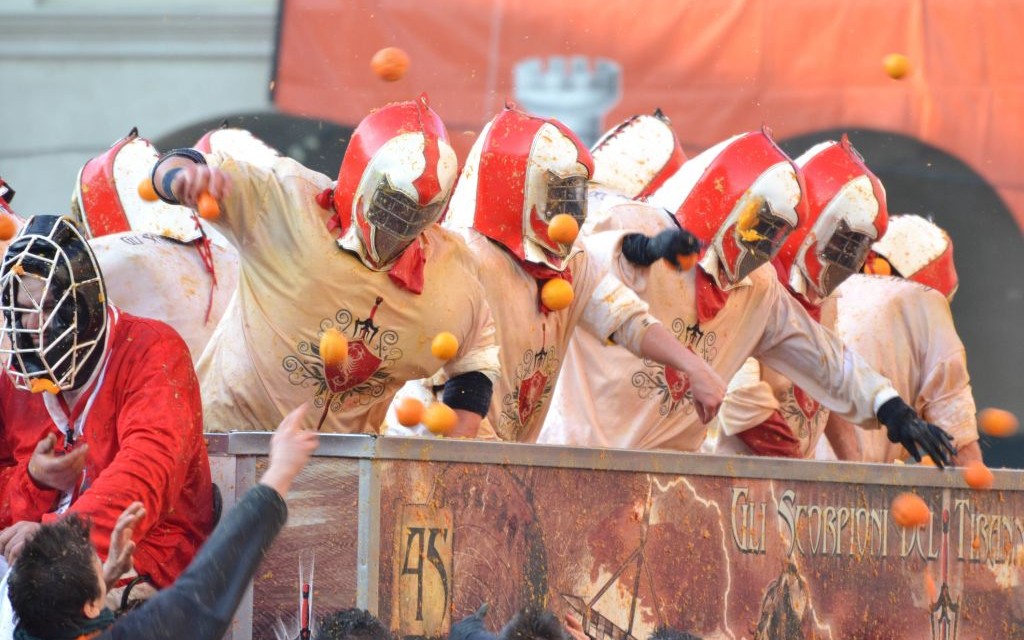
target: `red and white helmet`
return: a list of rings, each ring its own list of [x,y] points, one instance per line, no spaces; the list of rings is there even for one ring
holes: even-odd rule
[[[15,194],[14,188],[10,187],[0,176],[0,213],[11,215],[15,215],[13,211],[10,207],[10,204]]]
[[[861,269],[873,243],[885,234],[888,221],[885,190],[878,178],[870,170],[844,134],[840,142],[830,141],[815,145],[795,160],[803,177],[807,214],[780,251],[779,258],[793,290],[809,299],[811,292],[818,299],[826,297],[848,277]]]
[[[427,97],[424,93],[416,100],[390,104],[366,116],[355,130],[348,144],[340,169],[333,199],[339,223],[344,233],[338,244],[357,253],[370,269],[386,269],[417,238],[422,231],[441,217],[457,175],[457,161],[441,118],[429,107]]]
[[[573,245],[556,243],[547,236],[549,219],[559,214],[571,214],[581,226],[586,219],[587,183],[593,173],[593,162],[589,152],[572,131],[555,119],[534,116],[512,107],[507,107],[485,126],[470,152],[455,191],[445,224],[451,228],[471,227],[502,245],[521,260],[562,270]]]
[[[199,219],[194,211],[186,207],[169,204],[159,200],[146,201],[139,194],[139,183],[148,180],[159,155],[154,146],[146,139],[139,137],[135,128],[127,136],[117,141],[109,150],[87,162],[80,170],[72,198],[72,214],[84,229],[87,237],[97,237],[127,231],[146,232],[184,242],[194,241],[202,236]]]
[[[699,238],[706,248],[700,262],[703,268],[724,286],[735,285],[759,266],[773,259],[786,239],[805,214],[799,174],[794,162],[774,143],[767,129],[738,135],[717,144],[686,162],[649,197],[648,201],[673,213],[678,223]]]
[[[920,216],[909,214],[903,214],[890,217],[888,230],[884,237],[873,245],[874,252],[888,261],[895,274],[938,290],[951,302],[958,288],[958,279],[953,257],[953,243],[948,234],[932,222]]]
[[[645,198],[655,191],[687,160],[686,156],[669,120],[659,109],[651,115],[634,115],[606,132],[591,150],[594,163],[593,181],[616,191],[631,198]]]

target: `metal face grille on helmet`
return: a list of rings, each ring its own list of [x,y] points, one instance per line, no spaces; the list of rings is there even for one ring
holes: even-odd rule
[[[757,258],[765,262],[772,260],[788,236],[793,230],[793,226],[785,219],[775,214],[770,204],[765,200],[757,210],[756,217],[752,220],[752,224],[744,224],[740,220],[739,231],[742,244]]]
[[[96,360],[89,358],[105,338],[107,315],[103,283],[93,255],[81,234],[68,219],[54,216],[38,216],[29,220],[22,232],[9,247],[0,270],[0,308],[4,321],[4,342],[0,350],[9,376],[18,388],[26,390],[68,390],[88,379]]]
[[[820,254],[823,261],[837,265],[853,273],[859,270],[863,264],[871,247],[873,239],[864,233],[853,231],[845,221],[841,220],[837,228]]]
[[[577,175],[562,178],[549,171],[545,173],[547,192],[547,201],[545,217],[548,220],[559,214],[566,214],[572,216],[581,227],[585,221],[587,202],[587,176]]]
[[[368,223],[377,228],[406,240],[411,240],[436,219],[440,213],[443,203],[437,203],[421,206],[403,192],[395,189],[385,180],[375,190],[365,216]]]

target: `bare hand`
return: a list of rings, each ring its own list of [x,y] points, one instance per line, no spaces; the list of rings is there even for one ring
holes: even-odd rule
[[[132,556],[136,545],[132,539],[134,528],[140,524],[146,513],[145,509],[141,502],[133,502],[120,515],[111,534],[108,556],[106,561],[103,565],[103,577],[108,589],[112,589],[122,575],[132,569]]]
[[[310,406],[306,402],[288,414],[280,423],[271,440],[270,451],[270,465],[259,482],[274,489],[283,497],[287,494],[292,482],[308,461],[319,444],[319,439],[316,432],[304,430],[301,425]]]
[[[584,631],[581,621],[572,614],[570,613],[565,615],[565,628],[572,640],[590,640],[588,635]]]
[[[710,365],[694,353],[688,364],[688,368],[685,372],[688,377],[694,405],[701,421],[705,424],[709,423],[718,413],[726,393],[726,385]]]
[[[39,522],[21,521],[15,523],[9,527],[0,532],[0,554],[2,554],[9,565],[12,565],[20,554],[26,544],[36,533],[42,526]]]
[[[207,191],[216,201],[221,201],[229,195],[231,191],[232,183],[230,175],[220,169],[193,163],[183,164],[171,184],[171,189],[175,198],[184,206],[196,208],[200,195]]]
[[[86,462],[86,455],[88,451],[88,445],[83,445],[64,455],[57,455],[54,449],[56,442],[56,436],[51,433],[41,440],[37,445],[29,462],[28,471],[33,480],[37,483],[46,487],[63,491],[71,491],[79,481]]]

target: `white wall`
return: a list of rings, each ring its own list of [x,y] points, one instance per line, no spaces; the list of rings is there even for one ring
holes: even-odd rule
[[[0,0],[0,174],[18,191],[13,208],[21,215],[65,212],[79,167],[138,125],[141,135],[151,139],[200,120],[237,113],[268,110],[277,7],[277,0],[210,0],[201,4],[163,0]]]

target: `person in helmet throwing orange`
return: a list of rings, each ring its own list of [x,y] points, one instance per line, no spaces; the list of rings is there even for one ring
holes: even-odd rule
[[[612,341],[633,353],[678,369],[694,381],[694,404],[709,417],[716,413],[724,392],[724,384],[705,362],[683,347],[647,310],[647,305],[615,278],[599,270],[586,253],[574,247],[575,231],[587,221],[588,181],[593,173],[592,157],[573,132],[557,120],[533,116],[509,106],[487,123],[470,153],[454,193],[444,225],[463,236],[479,266],[479,272],[496,318],[503,376],[497,383],[488,418],[498,436],[509,441],[534,442],[539,434],[570,337],[578,327],[603,342]],[[694,253],[700,248],[690,235],[682,231],[662,251],[673,259],[677,253]],[[548,293],[555,284],[569,295],[565,300],[555,299]],[[572,232],[564,236],[558,225],[567,225]]]
[[[982,459],[976,417],[976,409],[966,363],[966,353],[955,327],[949,305],[959,285],[953,257],[953,241],[946,232],[928,219],[915,215],[892,215],[886,235],[873,245],[873,253],[865,265],[865,274],[851,275],[823,305],[823,313],[834,316],[837,335],[868,362],[892,381],[896,388],[926,420],[940,426],[953,436],[957,447],[956,464],[961,465]],[[853,430],[859,439],[860,451],[843,452],[842,457],[882,463],[907,460],[914,453],[901,444],[886,437],[875,419],[855,423],[866,428]],[[837,416],[830,419],[829,428],[849,430],[848,426]]]
[[[951,439],[942,430],[921,420],[899,397],[891,384],[817,324],[783,287],[769,264],[806,211],[798,169],[763,130],[734,136],[689,160],[649,198],[649,203],[671,213],[610,216],[584,240],[584,247],[651,305],[651,313],[669,323],[678,339],[702,357],[724,378],[731,378],[751,354],[783,373],[831,409],[858,420],[878,416],[895,440],[946,465],[953,453]],[[707,431],[692,403],[691,381],[685,376],[623,351],[600,351],[579,331],[570,348],[540,442],[694,451],[702,445]],[[661,233],[681,227],[691,230],[706,247],[696,269],[681,272],[651,251]],[[626,378],[631,384],[611,385]]]
[[[392,397],[405,381],[428,377],[443,366],[450,379],[443,399],[459,415],[454,435],[474,437],[490,403],[492,384],[499,374],[494,325],[472,258],[465,245],[435,224],[448,202],[458,165],[444,126],[423,95],[416,100],[387,105],[364,118],[350,138],[336,183],[288,158],[278,158],[268,168],[216,153],[207,156],[190,149],[169,152],[153,171],[154,190],[164,199],[195,207],[205,192],[220,202],[221,215],[213,222],[240,251],[241,274],[237,292],[198,364],[208,431],[259,430],[279,422],[289,408],[311,399],[316,410],[309,420],[326,432],[379,432]],[[326,363],[319,354],[320,336],[335,329],[347,339],[347,358]],[[444,331],[453,334],[459,343],[456,355],[445,363],[431,354],[431,338]]]

